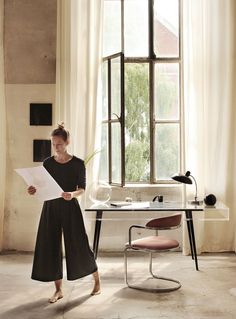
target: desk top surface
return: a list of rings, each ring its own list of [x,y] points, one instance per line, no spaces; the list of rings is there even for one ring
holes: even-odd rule
[[[190,204],[186,202],[166,202],[168,201],[162,202],[134,202],[128,203],[130,202],[111,201],[113,202],[108,202],[104,204],[94,204],[89,207],[85,208],[85,211],[89,212],[90,211],[121,211],[119,212],[126,211],[182,211],[196,211],[215,210],[219,210],[217,209],[224,210],[229,208],[221,202],[217,202],[215,206],[197,205]]]

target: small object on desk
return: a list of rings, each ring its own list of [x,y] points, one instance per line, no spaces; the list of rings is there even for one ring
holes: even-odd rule
[[[114,202],[110,202],[110,205],[115,207],[119,207],[131,205],[132,203],[131,202],[123,201],[116,201]]]
[[[210,194],[208,195],[204,198],[204,201],[207,206],[214,206],[216,202],[216,196],[214,194]]]
[[[158,202],[163,202],[163,195],[158,195],[153,198],[153,202],[156,201],[157,198]]]
[[[88,195],[90,200],[95,204],[98,205],[98,204],[101,205],[106,203],[110,200],[112,192],[112,188],[111,187],[108,183],[101,181],[94,181],[88,188],[86,192],[87,192]]]

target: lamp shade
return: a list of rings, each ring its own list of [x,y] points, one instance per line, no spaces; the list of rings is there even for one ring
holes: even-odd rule
[[[187,173],[184,175],[182,174],[176,174],[170,177],[174,180],[185,184],[192,184],[192,181],[188,174],[186,174],[189,172],[185,172]]]

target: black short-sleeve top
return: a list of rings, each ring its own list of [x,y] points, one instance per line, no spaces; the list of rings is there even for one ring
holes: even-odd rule
[[[86,172],[85,168],[84,161],[74,156],[68,162],[64,163],[60,163],[55,160],[53,156],[48,158],[42,163],[45,168],[54,179],[65,192],[70,192],[75,191],[77,187],[85,189],[86,187]]]

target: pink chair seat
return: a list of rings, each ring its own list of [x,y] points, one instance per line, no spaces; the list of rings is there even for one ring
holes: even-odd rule
[[[176,248],[179,246],[179,242],[177,240],[169,238],[165,236],[150,236],[132,241],[131,244],[132,248],[137,249],[141,249],[160,250],[166,250]],[[129,246],[128,242],[125,246]]]

